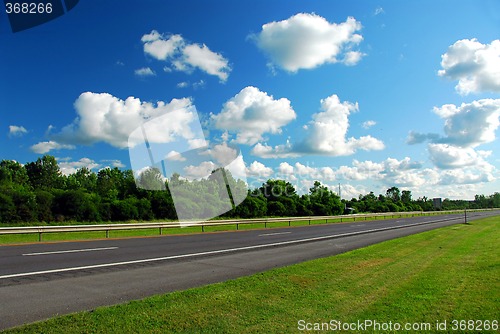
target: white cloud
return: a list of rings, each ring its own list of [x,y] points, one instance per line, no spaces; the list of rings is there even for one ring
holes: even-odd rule
[[[196,67],[204,71],[209,74],[219,77],[221,81],[226,81],[228,77],[230,70],[228,62],[222,55],[213,52],[204,44],[201,46],[197,44],[192,44],[186,46],[183,50],[184,62],[194,67]]]
[[[178,88],[185,88],[189,86],[189,83],[187,82],[179,82],[177,85]]]
[[[257,161],[253,161],[250,165],[246,170],[247,175],[258,179],[263,179],[267,178],[273,174],[273,169],[269,167],[267,167],[263,164]]]
[[[423,185],[428,180],[425,175],[428,171],[422,168],[422,164],[418,162],[414,162],[407,157],[401,160],[390,158],[378,163],[370,161],[365,161],[361,162],[357,160],[353,161],[352,166],[342,166],[337,169],[336,174],[337,178],[341,180],[355,181],[376,180],[383,183],[387,186],[395,185],[400,186],[414,187]]]
[[[251,154],[263,158],[288,158],[297,157],[301,155],[292,151],[292,146],[287,140],[287,144],[277,145],[273,147],[266,144],[257,143],[251,150]]]
[[[211,161],[205,161],[196,166],[192,165],[191,165],[184,167],[184,176],[189,180],[206,178],[210,175],[212,171],[216,169],[218,167]]]
[[[238,132],[235,141],[236,143],[252,145],[262,140],[265,133],[278,134],[282,132],[282,127],[296,118],[296,114],[290,104],[289,100],[285,98],[281,98],[276,100],[265,92],[260,91],[258,88],[249,86],[244,88],[237,94],[225,103],[221,112],[211,117],[216,128],[226,130],[232,132]]]
[[[144,44],[144,52],[148,54],[156,59],[161,60],[165,60],[169,57],[172,57],[177,51],[180,48],[185,44],[184,40],[181,35],[177,35],[179,34],[169,36],[166,38],[155,30],[153,30],[150,34],[146,34],[140,39]]]
[[[10,125],[9,128],[9,136],[12,137],[19,137],[28,132],[23,126]]]
[[[472,93],[477,93],[486,91],[493,92],[500,92],[500,40],[495,40],[488,44],[483,44],[474,39],[464,39],[456,42],[448,48],[447,52],[443,54],[441,63],[442,69],[438,71],[438,75],[444,77],[454,80],[458,80],[458,84],[455,88],[460,94],[465,95]]]
[[[142,67],[144,68],[137,69],[134,71],[135,75],[142,77],[153,76],[157,75],[156,74],[151,68],[147,67]]]
[[[217,76],[221,81],[225,82],[228,78],[231,69],[228,60],[218,53],[212,51],[204,44],[188,43],[180,34],[165,36],[154,30],[152,32],[143,36],[141,40],[144,44],[144,52],[149,55],[158,60],[165,61],[169,61],[172,67],[177,70],[191,73],[195,67],[211,75]],[[163,68],[165,72],[170,72],[173,68],[166,66]]]
[[[89,158],[81,158],[80,160],[76,161],[70,161],[58,162],[58,164],[62,174],[67,175],[68,175],[76,173],[78,169],[85,167],[91,170],[96,169],[101,167],[101,165],[97,163],[93,160]]]
[[[225,142],[220,144],[214,145],[210,150],[209,148],[208,153],[220,166],[226,166],[230,164],[238,157],[240,153],[238,149],[234,147],[228,146]]]
[[[31,146],[30,149],[34,152],[40,154],[44,154],[49,152],[53,150],[68,149],[75,149],[75,145],[61,144],[55,141],[46,141],[44,142],[40,142],[36,144]]]
[[[470,147],[464,148],[454,146],[446,144],[428,144],[428,150],[432,161],[438,168],[445,169],[455,169],[465,167],[478,165],[484,162],[484,158],[491,154],[491,151],[477,151]]]
[[[354,154],[359,149],[368,151],[373,150],[380,150],[384,149],[384,145],[382,141],[371,136],[363,136],[359,138],[350,137],[346,138],[349,122],[348,118],[351,112],[358,112],[358,103],[353,104],[347,101],[341,102],[335,94],[321,101],[321,112],[312,115],[312,120],[304,128],[306,135],[304,140],[295,144],[291,144],[288,140],[286,144],[278,145],[274,147],[265,144],[257,143],[251,151],[252,154],[263,158],[278,158],[293,157],[305,155],[345,156]]]
[[[354,65],[360,60],[363,54],[351,49],[362,41],[362,36],[356,33],[361,29],[361,23],[350,17],[345,21],[339,24],[329,22],[324,18],[315,14],[299,13],[286,20],[264,24],[259,34],[251,36],[256,42],[258,47],[264,51],[271,59],[272,63],[290,72],[295,72],[301,69],[311,69],[326,63],[334,63],[341,62],[348,65]]]
[[[370,136],[365,136],[358,138],[351,137],[346,139],[349,122],[348,118],[351,112],[358,112],[358,103],[353,104],[347,101],[341,102],[335,94],[321,101],[321,112],[312,115],[313,120],[309,123],[305,140],[295,146],[295,151],[307,154],[315,154],[333,156],[344,156],[353,154],[360,149],[368,151],[371,150],[380,150],[384,148],[383,142]]]
[[[475,184],[480,183],[491,182],[495,180],[495,178],[490,171],[484,169],[480,167],[481,168],[469,169],[464,169],[448,170],[443,173],[440,178],[439,185],[456,185]]]
[[[376,125],[377,124],[376,122],[372,120],[367,120],[369,121],[366,121],[362,123],[362,127],[365,129],[368,129]]]
[[[174,150],[172,150],[167,154],[165,158],[166,160],[175,161],[186,161],[186,158],[181,155],[182,154]]]
[[[108,164],[112,166],[111,167],[123,168],[127,166],[124,164],[119,160],[102,160],[100,161]]]
[[[293,174],[294,170],[293,166],[286,162],[281,162],[283,163],[280,163],[278,170],[280,174]]]
[[[474,147],[484,143],[494,142],[495,138],[495,132],[498,128],[500,124],[500,99],[483,99],[469,103],[464,103],[458,107],[452,104],[443,105],[441,108],[434,107],[434,112],[439,116],[445,120],[444,130],[446,137],[439,140],[442,142],[464,147],[470,146]]]
[[[150,143],[168,143],[180,138],[193,141],[196,134],[191,131],[193,123],[199,123],[196,111],[190,99],[173,99],[169,104],[159,100],[156,104],[142,101],[138,98],[132,97],[122,100],[107,93],[99,93],[85,92],[80,95],[74,104],[77,113],[77,117],[72,124],[65,126],[60,133],[52,136],[57,140],[69,144],[92,144],[98,142],[104,142],[119,148],[134,147],[141,138],[133,138],[129,143],[129,135],[141,125],[154,118],[156,122],[148,122],[147,135]],[[45,144],[45,146],[50,145],[61,148],[60,144]]]
[[[349,51],[347,52],[346,52],[344,57],[342,61],[345,65],[349,66],[353,66],[357,64],[365,54],[361,52],[357,51]]]

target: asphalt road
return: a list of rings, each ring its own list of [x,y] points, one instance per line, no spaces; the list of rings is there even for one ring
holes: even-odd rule
[[[436,228],[464,222],[464,215],[460,214],[340,224],[318,225],[299,227],[158,237],[102,240],[77,242],[45,243],[9,246],[0,246],[0,330],[27,323],[45,319],[58,315],[93,309],[99,306],[110,305],[154,295],[222,281],[316,258],[333,255],[379,242]],[[495,215],[500,215],[500,211],[467,214],[470,220]]]

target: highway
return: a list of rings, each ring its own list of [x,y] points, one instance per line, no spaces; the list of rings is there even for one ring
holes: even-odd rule
[[[0,330],[62,314],[93,309],[99,306],[110,305],[154,295],[222,281],[308,260],[337,254],[379,242],[436,228],[465,222],[463,214],[420,217],[373,221],[240,231],[140,238],[114,239],[74,242],[45,243],[5,246],[0,246]],[[468,213],[468,221],[500,214],[500,210],[476,213]]]

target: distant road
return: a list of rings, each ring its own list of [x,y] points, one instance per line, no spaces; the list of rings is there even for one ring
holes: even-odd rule
[[[44,319],[57,315],[91,309],[104,305],[110,305],[154,295],[222,281],[316,258],[333,255],[379,242],[436,228],[465,222],[463,213],[439,216],[407,218],[376,221],[240,231],[140,238],[99,240],[76,242],[42,243],[8,246],[0,246],[0,330],[26,323]],[[468,214],[468,219],[472,220],[489,216],[500,215],[500,210]]]

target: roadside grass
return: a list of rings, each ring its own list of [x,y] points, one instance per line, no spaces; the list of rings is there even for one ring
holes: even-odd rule
[[[369,319],[382,323],[428,323],[432,326],[425,332],[436,332],[436,321],[447,321],[447,330],[442,332],[459,333],[471,330],[452,330],[452,320],[499,320],[500,288],[500,217],[491,217],[467,224],[456,225],[388,241],[335,256],[306,262],[208,286],[160,295],[111,307],[101,307],[89,312],[83,312],[51,319],[11,330],[6,333],[134,333],[138,332],[159,333],[298,333],[298,321],[303,319],[307,323],[327,323],[331,320],[353,323]]]
[[[308,225],[364,221],[384,220],[385,219],[411,217],[415,215],[403,212],[395,214],[389,214],[385,216],[373,216],[368,218],[362,217],[345,217],[325,220],[297,221],[287,221],[267,223],[243,223],[226,225],[210,226],[196,226],[177,228],[163,228],[161,234],[166,235],[198,233],[256,229],[285,227],[292,226],[303,226]],[[159,227],[149,229],[121,230],[111,230],[108,234],[104,231],[43,233],[42,237],[43,242],[87,240],[108,238],[122,238],[133,237],[156,236],[160,235]],[[32,234],[10,234],[0,235],[0,245],[7,244],[29,243],[38,242],[40,238],[36,232]],[[121,223],[125,222],[88,223],[82,222],[67,222],[63,224],[58,223],[55,225],[81,225],[85,224],[92,225]],[[2,225],[1,227],[30,226],[29,224],[12,224],[10,225]],[[441,214],[438,212],[426,212],[421,215],[436,215]],[[124,223],[141,223],[137,221],[130,221]],[[52,224],[44,223],[39,226],[48,226]],[[217,223],[217,220],[212,221]]]

